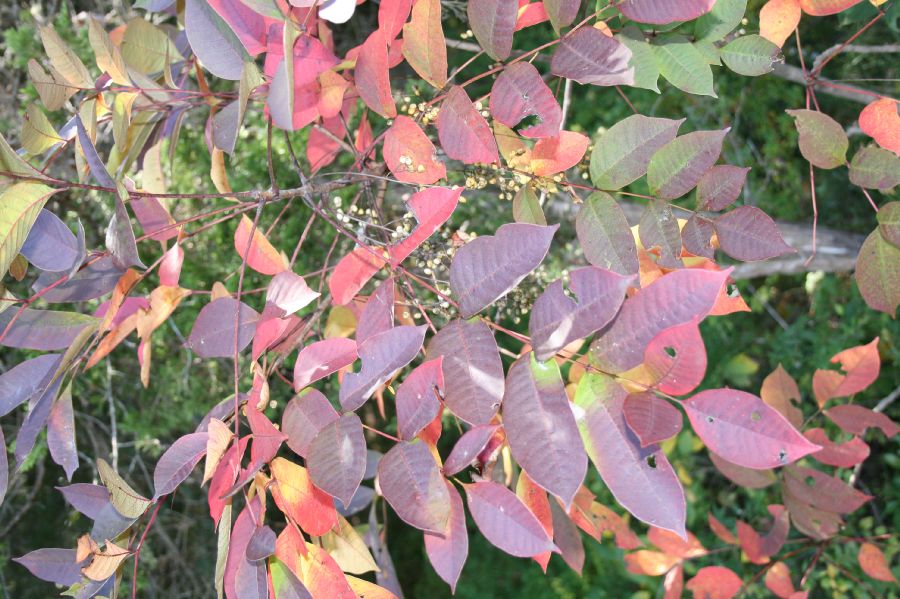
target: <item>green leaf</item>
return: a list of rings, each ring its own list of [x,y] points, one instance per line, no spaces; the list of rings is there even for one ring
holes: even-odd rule
[[[22,182],[9,187],[0,197],[0,277],[5,276],[12,262],[24,243],[37,217],[50,195],[59,191],[41,184],[30,182]]]
[[[723,140],[729,129],[716,131],[699,131],[680,136],[668,143],[653,155],[648,168],[648,184],[652,194],[660,198],[669,200],[679,198],[695,187],[703,176],[716,162],[721,152]]]
[[[799,145],[802,155],[814,166],[824,169],[832,169],[844,164],[849,144],[848,138],[840,124],[830,117],[820,112],[806,109],[786,110],[789,115],[795,118],[795,124],[799,134]]]
[[[716,97],[713,86],[713,77],[711,68],[706,58],[684,35],[671,34],[660,37],[658,43],[652,46],[659,70],[663,77],[676,87],[688,93]]]
[[[678,130],[684,119],[676,120],[633,115],[617,123],[601,136],[595,145],[591,158],[590,170],[591,178],[595,186],[601,189],[615,190],[626,186],[645,174],[651,158],[656,151],[675,138]]]
[[[894,317],[900,301],[900,248],[884,239],[879,230],[875,229],[865,241],[858,256],[855,275],[859,289],[869,307],[886,313]]]
[[[781,59],[779,47],[758,35],[747,35],[735,39],[723,47],[721,51],[721,58],[728,68],[739,74],[747,76],[758,76],[771,72],[775,63]]]
[[[895,201],[883,206],[878,213],[877,218],[881,235],[889,242],[895,246],[900,247],[900,202]]]
[[[143,74],[149,74],[161,72],[167,63],[167,56],[169,63],[183,58],[166,33],[145,19],[137,17],[129,20],[120,47],[121,55],[127,65]]]
[[[739,26],[746,10],[748,0],[717,0],[711,11],[697,19],[694,31],[696,40],[719,41]]]
[[[62,141],[42,110],[36,104],[29,104],[26,109],[25,118],[22,125],[21,138],[23,148],[31,155],[39,155]]]
[[[613,197],[603,192],[594,192],[584,203],[576,218],[576,232],[586,258],[592,265],[614,271],[623,275],[637,274],[639,267],[636,245],[633,234],[623,211]]]
[[[8,143],[0,132],[0,170],[20,175],[31,177],[38,179],[46,179],[45,175],[35,169],[19,156]],[[4,189],[5,183],[11,179],[1,176],[0,174],[0,192]],[[0,214],[4,210],[0,207]]]
[[[658,80],[660,73],[654,54],[653,49],[645,39],[643,33],[635,26],[629,25],[616,35],[616,39],[626,46],[633,53],[628,65],[634,69],[634,82],[631,86],[654,91],[659,93]]]
[[[546,226],[547,222],[538,198],[534,190],[530,185],[526,185],[519,190],[513,200],[513,217],[516,222]]]
[[[863,148],[856,153],[850,163],[849,174],[850,181],[854,184],[864,188],[877,189],[884,191],[889,190],[900,183],[900,157],[890,151],[873,146]]]

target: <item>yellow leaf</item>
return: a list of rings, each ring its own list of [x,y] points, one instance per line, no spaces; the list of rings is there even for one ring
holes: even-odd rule
[[[89,40],[95,54],[97,66],[111,77],[114,83],[125,86],[130,86],[131,82],[127,74],[125,63],[118,48],[114,46],[109,36],[100,22],[93,18],[89,18]]]
[[[144,340],[149,339],[150,334],[163,323],[172,314],[183,298],[191,293],[187,290],[179,287],[161,286],[152,291],[149,298],[150,305],[148,310],[138,310],[137,326],[138,334]]]
[[[138,95],[129,91],[116,94],[113,105],[113,134],[115,145],[115,149],[119,152],[123,152],[127,147],[127,142],[128,130],[131,124],[131,116],[132,106]]]
[[[396,595],[384,588],[368,581],[352,576],[345,577],[350,587],[357,595],[361,599],[396,599]]]
[[[223,455],[227,449],[233,436],[231,429],[219,419],[215,418],[211,418],[207,428],[209,436],[208,437],[203,479],[200,486],[205,485],[207,481],[211,479]]]
[[[141,17],[137,17],[128,21],[121,47],[121,55],[127,65],[143,74],[160,73],[166,65],[167,57],[171,61],[183,58],[166,33],[161,29]]]
[[[54,111],[60,109],[70,97],[76,93],[76,88],[69,86],[57,71],[51,67],[51,71],[49,75],[38,62],[31,58],[28,63],[28,67],[29,77],[37,90],[42,102],[48,110]]]
[[[58,135],[56,131],[41,109],[34,104],[29,104],[26,109],[25,119],[22,126],[21,134],[22,146],[29,154],[36,155],[44,152],[63,140]]]
[[[338,525],[321,537],[322,546],[334,559],[343,571],[352,574],[361,574],[379,570],[371,554],[362,537],[345,518],[338,516]]]
[[[348,337],[353,334],[356,329],[357,323],[356,318],[351,310],[344,306],[334,306],[330,311],[327,319],[324,331],[324,335],[326,339],[342,337]]]
[[[19,156],[11,147],[0,132],[0,170],[13,173],[41,179],[46,179],[45,175],[35,169]],[[0,176],[0,191],[4,190],[7,182],[12,181],[9,178]],[[4,272],[0,268],[0,278]],[[0,207],[0,214],[5,209]],[[2,223],[2,216],[0,216],[0,223]]]
[[[5,274],[24,243],[38,215],[50,196],[58,191],[41,184],[30,182],[21,182],[10,187],[0,195],[0,278]]]
[[[82,573],[89,579],[100,582],[105,581],[113,575],[125,559],[129,557],[132,553],[126,547],[121,547],[110,541],[106,540],[104,552],[94,552],[94,558],[88,566],[82,569]]]
[[[51,26],[41,26],[40,35],[47,55],[52,65],[67,82],[73,86],[80,88],[93,88],[93,80],[84,64],[66,44]]]
[[[97,463],[98,474],[109,492],[110,502],[119,513],[127,518],[135,519],[141,516],[153,502],[139,494],[126,482],[119,475],[106,461],[99,459]]]

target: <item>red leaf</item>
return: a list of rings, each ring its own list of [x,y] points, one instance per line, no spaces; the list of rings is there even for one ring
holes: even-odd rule
[[[406,238],[389,248],[392,266],[398,266],[447,221],[457,207],[463,188],[450,189],[439,187],[433,187],[416,192],[407,202],[407,206],[416,218],[418,225]]]
[[[648,532],[648,540],[654,545],[665,553],[682,559],[698,557],[706,554],[707,552],[700,541],[690,532],[687,533],[687,540],[670,531],[651,526]]]
[[[705,390],[682,403],[694,429],[709,449],[732,463],[752,469],[766,469],[786,465],[820,449],[806,439],[778,412],[753,395],[745,392],[728,389]]]
[[[384,148],[384,159],[389,169],[399,181],[423,185],[430,185],[447,176],[444,164],[437,159],[435,147],[415,121],[406,116],[398,116],[385,135]],[[421,4],[426,0],[421,0],[417,5]]]
[[[843,468],[850,468],[863,462],[870,455],[870,448],[862,439],[854,436],[851,440],[844,443],[836,443],[830,440],[824,430],[820,428],[815,428],[804,431],[804,436],[812,442],[823,447],[820,451],[813,453],[812,457],[821,463],[832,466]]]
[[[154,484],[155,492],[154,499],[157,499],[174,491],[190,474],[195,466],[206,453],[208,436],[207,432],[199,432],[182,436],[173,443],[160,458],[154,470]]]
[[[310,129],[305,151],[307,159],[311,166],[311,173],[314,174],[322,168],[330,165],[339,155],[342,149],[340,143],[317,127]]]
[[[825,16],[839,13],[861,2],[863,0],[800,0],[800,4],[804,12],[813,16]]]
[[[760,36],[770,41],[781,48],[797,27],[800,21],[802,14],[799,0],[768,0],[759,12],[760,26]]]
[[[682,417],[680,412],[667,401],[650,393],[630,394],[625,400],[623,407],[623,415],[629,427],[639,439],[642,448],[662,442],[678,434],[682,427]]]
[[[634,81],[634,68],[628,66],[633,54],[624,44],[593,27],[582,27],[571,35],[563,37],[552,57],[550,69],[553,75],[567,78],[583,84],[591,84],[603,86],[622,85],[631,85]]]
[[[697,320],[666,329],[653,338],[645,350],[644,365],[653,377],[654,384],[661,392],[673,395],[683,395],[691,392],[701,383],[705,375],[707,363],[707,355]],[[681,420],[679,415],[679,429]]]
[[[296,453],[302,457],[306,457],[311,442],[322,428],[339,418],[339,415],[325,396],[319,391],[315,389],[309,389],[295,397],[290,401],[284,411],[281,430],[287,435],[287,444]]]
[[[307,465],[311,477],[316,486],[340,500],[345,506],[349,505],[365,473],[366,467],[366,445],[361,422],[354,412],[350,412],[324,426],[310,444],[307,459]]]
[[[625,0],[614,6],[625,16],[634,21],[662,25],[680,21],[689,21],[697,18],[709,12],[713,7],[715,0],[682,0],[678,2],[668,2],[664,0]]]
[[[334,270],[328,281],[328,285],[332,296],[332,301],[337,305],[345,305],[349,303],[369,280],[383,267],[386,261],[377,250],[363,246],[355,249],[350,253],[343,257]]]
[[[797,251],[785,243],[774,221],[760,209],[752,206],[741,206],[716,218],[713,222],[718,236],[720,248],[730,256],[738,260],[747,261],[764,260]]]
[[[362,46],[357,58],[355,70],[355,84],[360,96],[369,108],[385,118],[393,118],[397,116],[397,112],[391,89],[389,71],[387,42],[384,32],[380,29],[375,31],[370,35]]]
[[[512,128],[519,124],[525,117],[533,115],[539,118],[539,123],[523,129],[519,132],[523,137],[539,138],[559,136],[562,119],[562,111],[552,92],[536,69],[530,62],[522,61],[513,64],[504,69],[497,78],[492,88],[490,100],[490,108],[493,118],[508,127]]]
[[[271,486],[272,496],[277,506],[286,516],[308,534],[319,536],[324,535],[338,523],[337,514],[332,497],[314,486],[306,468],[279,457],[270,462],[270,470],[275,484]]]
[[[518,4],[510,0],[468,0],[467,7],[467,14],[469,25],[480,45],[490,57],[498,61],[508,58],[511,53],[513,41],[513,33],[516,27],[518,15]]]
[[[211,480],[208,493],[208,501],[211,517],[217,527],[227,501],[221,497],[233,486],[238,474],[242,458],[251,437],[247,435],[230,446],[223,455]]]
[[[425,533],[424,538],[426,553],[433,568],[440,577],[451,586],[451,592],[455,592],[456,585],[468,554],[468,534],[463,503],[459,493],[451,483],[446,480],[442,482],[446,486],[449,496],[450,516],[441,536]]]
[[[652,576],[659,576],[665,573],[671,569],[680,561],[677,557],[668,555],[664,553],[650,550],[640,550],[626,555],[625,556],[626,569],[633,574]]]
[[[859,117],[859,125],[863,132],[870,136],[881,146],[900,155],[900,116],[898,116],[897,102],[889,98],[882,98],[871,103],[864,108]]]
[[[719,566],[708,566],[700,569],[694,577],[687,583],[686,588],[693,592],[694,599],[730,599],[736,596],[742,586],[742,581],[732,570]]]
[[[846,432],[857,435],[863,435],[868,428],[879,428],[889,439],[897,434],[900,429],[892,420],[883,414],[858,405],[849,404],[837,406],[825,411],[826,416]]]
[[[540,139],[533,148],[531,165],[536,176],[551,176],[569,169],[578,164],[585,154],[590,143],[590,139],[585,135],[570,131],[561,131],[557,136]]]
[[[516,26],[516,31],[542,23],[549,19],[545,9],[544,2],[540,1],[536,1],[530,3],[526,0],[520,0],[519,5],[518,16]]]
[[[398,433],[401,439],[411,440],[423,429],[431,423],[440,412],[441,404],[435,392],[443,393],[444,381],[442,366],[443,356],[424,362],[409,374],[397,389],[396,396],[396,404],[398,428]]]
[[[840,352],[831,358],[831,363],[841,365],[841,373],[829,370],[816,370],[813,379],[813,390],[820,407],[824,406],[828,400],[837,397],[845,397],[853,395],[864,390],[877,380],[880,370],[880,358],[878,350],[878,337],[866,345],[854,347]]]
[[[853,512],[873,498],[857,490],[838,478],[830,476],[817,470],[795,466],[785,470],[784,484],[787,492],[794,498],[807,504],[816,509],[839,514],[844,514]]]
[[[683,596],[684,580],[684,570],[682,564],[678,564],[668,572],[666,574],[664,581],[665,594],[663,599],[679,599]]]
[[[287,130],[297,130],[313,122],[319,117],[318,104],[320,89],[319,75],[337,65],[340,61],[325,45],[311,35],[302,35],[296,40],[293,50],[293,74],[288,76],[286,63],[282,58],[275,71],[270,86],[270,90],[267,100],[267,106],[273,121],[279,128]],[[277,57],[270,51],[267,57],[267,64]],[[290,102],[290,86],[293,79],[293,106]]]
[[[246,408],[247,417],[253,436],[253,442],[251,446],[251,468],[267,463],[276,455],[281,445],[288,437],[282,432],[278,430],[266,416],[255,406],[255,401],[251,399]]]
[[[783,562],[777,562],[767,570],[765,577],[765,585],[771,592],[781,599],[788,599],[795,591],[794,586],[791,580],[788,566]]]
[[[315,381],[325,377],[354,362],[357,358],[357,346],[355,341],[343,338],[333,338],[313,343],[301,349],[298,355],[294,370],[294,390],[299,391]]]
[[[246,259],[247,266],[264,275],[274,275],[288,269],[287,261],[282,254],[276,250],[258,227],[254,231],[253,222],[244,214],[235,233],[234,244],[239,256]],[[253,234],[251,242],[251,230],[253,230]],[[249,253],[247,250],[249,243]]]
[[[438,534],[443,533],[449,521],[451,510],[449,493],[435,459],[425,443],[399,443],[389,450],[380,461],[378,467],[378,483],[384,497],[401,519],[413,527]]]
[[[379,5],[378,20],[379,27],[385,34],[389,42],[395,39],[401,32],[404,24],[410,16],[413,0],[382,0]]]
[[[159,269],[160,285],[165,286],[177,287],[179,280],[184,258],[184,252],[180,245],[176,243],[165,253]]]
[[[739,542],[732,532],[710,512],[708,515],[708,521],[710,528],[718,538],[727,544],[733,545],[737,545]]]
[[[518,557],[531,557],[546,551],[558,551],[538,519],[529,510],[513,492],[498,483],[485,481],[464,486],[467,496],[470,513],[478,528],[489,542],[509,554]]]
[[[394,314],[395,292],[393,279],[388,278],[381,283],[367,301],[358,320],[356,332],[356,342],[360,345],[369,338],[391,329],[394,325]]]
[[[441,106],[437,122],[438,133],[441,146],[449,158],[461,161],[466,164],[499,162],[499,156],[496,142],[490,127],[487,122],[471,101],[463,88],[455,85],[449,91]]]
[[[413,5],[411,21],[403,26],[403,54],[410,66],[426,81],[436,88],[441,89],[447,82],[447,56],[445,39],[441,24],[441,5],[440,0],[417,0]]]
[[[534,516],[538,519],[548,536],[552,539],[554,534],[550,504],[547,493],[530,478],[524,470],[519,475],[516,486],[515,493]],[[551,555],[550,550],[531,557],[541,566],[545,574]]]
[[[859,548],[858,557],[859,564],[865,573],[872,578],[881,581],[891,583],[896,582],[896,578],[892,573],[884,554],[878,547],[870,543],[862,543]]]
[[[446,476],[453,476],[473,463],[477,457],[485,447],[498,429],[498,425],[485,424],[476,426],[465,432],[456,443],[444,464],[443,471]]]

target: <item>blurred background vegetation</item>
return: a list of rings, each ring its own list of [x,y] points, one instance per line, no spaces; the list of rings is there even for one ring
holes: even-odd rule
[[[762,379],[780,363],[796,378],[804,395],[804,413],[814,415],[811,375],[840,350],[881,337],[882,377],[856,400],[871,408],[900,383],[900,324],[865,307],[851,275],[811,273],[739,282],[739,289],[754,311],[704,321],[703,334],[711,360],[704,388],[728,386],[758,393]],[[78,378],[74,389],[81,463],[74,482],[93,481],[93,458],[109,456],[113,421],[118,442],[119,470],[140,489],[150,490],[154,460],[177,437],[193,430],[203,414],[230,393],[231,362],[199,360],[181,345],[206,297],[189,297],[154,337],[154,361],[150,388],[141,387],[134,343],[129,340],[106,361]],[[715,69],[717,98],[690,96],[660,82],[661,94],[627,88],[628,98],[642,114],[687,119],[682,131],[731,127],[723,157],[728,163],[752,167],[744,199],[783,221],[809,222],[812,216],[808,166],[797,151],[795,127],[783,110],[804,105],[804,87],[772,76],[746,79],[721,68]],[[585,537],[587,556],[583,577],[578,577],[555,556],[545,577],[536,563],[508,557],[472,533],[470,555],[457,591],[457,597],[657,597],[661,580],[627,574],[620,552],[608,538],[601,545]],[[53,589],[8,560],[39,547],[69,547],[90,523],[69,507],[52,487],[67,484],[60,468],[51,463],[43,440],[13,482],[0,512],[0,592],[4,598],[48,597]],[[0,127],[14,147],[25,106],[38,98],[27,78],[26,61],[44,55],[36,25],[50,21],[89,66],[93,64],[86,28],[86,13],[103,19],[108,30],[139,11],[109,0],[15,0],[0,6],[0,86]],[[141,597],[210,597],[216,544],[203,490],[187,483],[169,500],[141,555]],[[714,469],[699,441],[688,430],[666,448],[686,488],[689,526],[709,548],[722,546],[705,525],[709,511],[730,526],[737,517],[762,528],[768,504],[781,502],[774,490],[737,489]],[[872,455],[861,470],[859,487],[877,499],[848,518],[847,536],[895,533],[900,523],[900,463],[894,443],[870,432]],[[181,285],[205,291],[217,280],[234,290],[239,262],[232,245],[234,223],[226,223],[188,241]],[[864,234],[874,228],[874,216],[863,195],[848,182],[846,169],[816,173],[820,225]],[[445,597],[450,591],[428,566],[420,534],[392,519],[389,528],[390,550],[407,597]],[[192,112],[175,151],[168,188],[173,192],[211,192],[209,155],[202,134],[206,109]],[[854,546],[833,544],[811,578],[817,589],[811,596],[896,596],[896,589],[875,581],[855,582],[847,572],[860,576]],[[233,187],[239,190],[267,187],[264,122],[260,104],[252,108],[227,170]],[[576,86],[567,127],[593,135],[632,113],[613,89]],[[866,81],[859,85],[897,95],[897,54],[848,55],[830,62],[825,75],[834,80]],[[866,1],[837,17],[803,20],[800,31],[806,61],[849,36],[876,13]],[[83,219],[90,247],[99,247],[112,204],[91,193],[57,194],[50,208],[68,222]],[[454,223],[485,234],[511,219],[511,204],[487,192],[459,207]],[[579,257],[558,258],[533,277],[501,316],[509,327],[525,330],[514,308]],[[361,42],[374,26],[375,5],[369,0],[335,35],[344,50]],[[888,14],[860,39],[867,44],[895,43],[900,29],[900,2],[885,4]],[[270,238],[280,248],[292,247],[310,216],[305,207],[294,205]],[[305,247],[294,270],[300,274],[319,269],[333,237],[320,228],[319,237]],[[687,565],[688,576],[702,565],[723,564],[748,577],[755,569],[733,548]],[[862,104],[820,94],[821,108],[846,126],[854,124]],[[284,141],[276,135],[274,145],[279,185],[297,186]],[[467,28],[458,1],[450,1],[445,26],[447,37],[458,39]],[[517,33],[517,48],[531,48],[550,38],[548,25]],[[280,406],[269,416],[276,421],[291,392],[285,385],[272,384],[272,397]],[[604,504],[616,506],[591,467],[588,484]],[[755,32],[761,0],[750,0],[743,29]],[[796,580],[813,557],[813,549],[790,562]],[[21,353],[3,349],[0,365],[5,370],[23,359]],[[8,442],[24,414],[19,412],[3,419]],[[851,125],[851,154],[868,140]],[[199,211],[206,203],[180,204],[175,217]],[[797,48],[789,41],[785,49],[786,63],[798,65]],[[449,450],[455,426],[448,422],[441,450]],[[471,55],[451,50],[449,63],[459,65]],[[886,547],[889,560],[900,551],[896,535]],[[58,127],[69,117],[65,110],[48,115]],[[260,287],[264,279],[249,273],[245,288]],[[393,86],[400,90],[411,74],[399,72]],[[484,57],[470,67],[472,74],[490,66]],[[766,596],[761,584],[749,589],[747,597]],[[415,102],[418,92],[410,81],[404,92]],[[472,172],[456,171],[451,176],[460,184]],[[56,166],[64,176],[72,177],[71,163]],[[475,97],[488,91],[490,80],[469,94]],[[263,218],[269,223],[279,211],[272,207]],[[304,134],[291,138],[302,151]],[[887,195],[873,192],[878,203],[889,201]],[[900,421],[896,403],[887,414]],[[830,426],[818,415],[816,425]]]

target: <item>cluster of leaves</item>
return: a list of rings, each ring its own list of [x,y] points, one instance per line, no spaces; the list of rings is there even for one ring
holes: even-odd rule
[[[727,129],[678,133],[683,121],[634,115],[610,127],[596,142],[590,157],[590,187],[565,178],[591,148],[588,136],[564,129],[566,114],[546,79],[602,87],[634,86],[657,90],[660,75],[683,92],[714,96],[712,64],[752,77],[770,72],[802,9],[814,17],[837,12],[856,2],[768,2],[761,15],[761,35],[733,35],[745,12],[746,2],[624,0],[581,16],[581,1],[468,1],[468,22],[484,53],[499,64],[459,85],[450,74],[438,0],[382,0],[376,29],[358,46],[336,55],[339,27],[357,11],[356,0],[188,0],[181,15],[171,0],[144,0],[144,9],[164,12],[161,26],[139,16],[109,33],[92,19],[88,36],[101,74],[96,78],[51,26],[40,31],[49,64],[29,61],[29,75],[48,111],[77,105],[69,122],[57,130],[37,104],[27,106],[19,154],[0,137],[0,271],[21,282],[36,268],[30,298],[19,300],[5,287],[0,317],[0,346],[43,352],[0,376],[2,416],[28,402],[30,409],[15,439],[16,464],[21,467],[45,428],[51,456],[70,480],[79,463],[72,405],[72,382],[136,332],[142,383],[150,385],[153,334],[189,295],[210,294],[185,343],[198,357],[234,359],[234,393],[217,404],[197,428],[168,447],[155,468],[153,495],[143,496],[101,458],[96,466],[100,484],[76,483],[61,489],[67,501],[94,523],[73,549],[38,549],[17,560],[40,578],[66,586],[74,597],[112,596],[133,558],[133,594],[141,548],[161,506],[203,460],[211,518],[218,530],[217,591],[229,597],[399,596],[376,505],[384,501],[402,521],[422,531],[426,553],[438,574],[454,589],[469,550],[465,507],[484,538],[505,552],[546,566],[554,552],[578,572],[585,562],[581,531],[598,540],[610,530],[633,572],[665,576],[668,596],[735,596],[745,583],[728,567],[706,565],[684,585],[684,561],[711,555],[686,529],[686,497],[661,444],[680,433],[684,414],[721,473],[744,488],[780,485],[784,503],[768,506],[774,523],[764,535],[740,521],[736,535],[712,518],[709,525],[725,544],[738,545],[777,596],[797,596],[783,550],[792,528],[823,550],[841,533],[842,517],[871,499],[840,478],[809,465],[853,469],[870,455],[863,435],[872,427],[893,438],[898,427],[879,411],[837,401],[865,390],[879,374],[878,340],[836,355],[842,370],[817,370],[812,387],[830,429],[806,427],[795,382],[781,369],[770,375],[759,396],[730,389],[697,390],[708,368],[700,321],[750,309],[728,283],[731,270],[716,263],[716,249],[739,261],[764,260],[791,252],[771,218],[754,206],[736,206],[749,169],[718,163]],[[426,241],[447,226],[465,192],[447,166],[461,163],[474,174],[497,170],[518,184],[512,222],[477,238],[461,229],[450,237],[447,273],[411,265]],[[544,263],[559,225],[548,225],[539,195],[560,188],[580,204],[574,226],[588,266],[577,267],[545,288],[529,310],[528,336],[482,314]],[[224,157],[234,151],[245,115],[262,102],[272,126],[287,132],[307,129],[304,167],[293,153],[300,186],[282,190],[275,184],[269,136],[269,188],[233,192]],[[893,315],[899,302],[897,202],[880,209],[879,226],[863,247],[857,278],[868,304]],[[881,146],[861,149],[849,164],[850,179],[862,188],[887,190],[897,184],[897,102],[883,97],[864,109],[860,127]],[[238,218],[233,245],[240,262],[236,292],[217,281],[209,291],[179,286],[187,240],[230,218]],[[186,112],[210,108],[205,132],[217,194],[166,194],[163,149],[174,152]],[[88,252],[83,226],[77,233],[44,206],[54,194],[78,189],[113,195],[104,250]],[[847,135],[832,119],[808,106],[794,111],[802,153],[816,169],[846,164]],[[265,207],[300,200],[315,216],[288,258],[261,225]],[[316,273],[294,274],[295,258],[317,223],[354,248]],[[436,91],[401,115],[390,72],[403,63]],[[649,527],[647,550],[628,522],[583,486],[590,461],[621,508]],[[405,203],[415,224],[393,231],[381,213],[387,189],[401,184],[414,188]],[[632,230],[614,196],[644,177],[650,193],[639,225]],[[876,539],[857,539],[861,569],[877,581],[894,581]],[[358,227],[329,205],[330,194],[349,187],[368,209]],[[550,21],[554,41],[514,56],[514,32]],[[275,425],[267,414],[271,378],[287,380],[295,393]],[[68,147],[74,147],[77,182],[50,177],[45,169]],[[264,278],[260,311],[249,305],[243,281],[249,270]],[[445,456],[437,448],[450,413],[465,430]],[[32,305],[91,302],[109,296],[92,314],[37,308]],[[495,333],[521,342],[514,364],[505,370]],[[494,75],[488,107],[471,99],[466,87]],[[696,209],[688,220],[676,219],[670,203],[695,192]],[[183,206],[193,199],[222,200],[224,207],[193,213]],[[237,82],[237,92],[211,89],[200,65],[217,78]],[[396,436],[379,429],[372,407],[396,418]],[[367,431],[393,441],[384,455],[368,449]],[[159,257],[145,266],[137,243],[160,243]],[[98,153],[99,135],[107,122],[112,136],[106,161]],[[321,172],[348,153],[354,159],[349,172]],[[0,463],[0,497],[7,482],[6,453]],[[326,397],[324,382],[338,383],[336,397]],[[288,359],[294,359],[292,381],[282,371]],[[149,281],[156,285],[142,298],[136,290]],[[266,517],[269,494],[279,515]],[[350,523],[368,508],[367,525]],[[135,236],[129,206],[144,234]],[[44,160],[40,171],[22,157]],[[358,576],[374,571],[377,585]],[[813,73],[807,96],[815,102]]]

